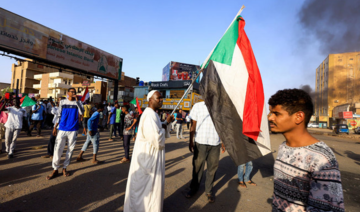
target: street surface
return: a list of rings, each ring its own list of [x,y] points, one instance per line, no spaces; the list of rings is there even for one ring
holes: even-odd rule
[[[15,158],[8,160],[6,154],[0,154],[0,212],[61,211],[122,211],[128,171],[130,164],[119,164],[120,159],[124,156],[122,144],[118,137],[113,143],[108,141],[108,131],[102,132],[98,159],[105,162],[98,165],[92,165],[90,161],[82,162],[76,162],[76,158],[86,138],[80,134],[72,159],[72,163],[68,168],[72,175],[68,177],[59,176],[52,180],[48,181],[44,178],[51,172],[51,159],[40,158],[45,155],[50,134],[50,130],[43,130],[43,138],[28,137],[22,131],[17,143]],[[246,189],[238,187],[237,170],[226,151],[221,157],[215,180],[214,189],[216,197],[215,203],[209,204],[204,193],[204,182],[197,195],[190,199],[186,199],[183,195],[187,192],[192,173],[192,154],[188,149],[188,139],[177,140],[174,134],[166,142],[166,170],[164,212],[201,211],[227,212],[234,211],[271,211],[271,198],[273,190],[273,164],[276,157],[279,144],[285,140],[281,134],[271,135],[273,153],[254,161],[254,168],[252,172],[252,180],[257,183],[256,187],[249,185]],[[346,211],[360,211],[360,141],[337,137],[318,135],[313,136],[327,143],[333,150],[339,162],[342,175]],[[92,155],[92,145],[84,154],[84,159],[90,159]],[[188,138],[188,131],[185,131],[185,137]]]

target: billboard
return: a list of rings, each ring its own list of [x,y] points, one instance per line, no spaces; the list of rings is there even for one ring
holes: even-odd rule
[[[169,63],[163,68],[162,77],[162,81],[169,81],[169,76],[170,72],[171,62]]]
[[[41,25],[37,23],[1,8],[0,9],[0,50],[37,60],[76,71],[95,75],[113,79],[121,80],[122,59],[116,56],[82,42],[56,31]]]
[[[169,80],[172,81],[189,80],[193,79],[191,78],[198,73],[198,70],[200,70],[200,66],[182,63],[172,61],[171,63],[170,70],[170,75]],[[200,81],[199,80],[198,78],[196,82]]]

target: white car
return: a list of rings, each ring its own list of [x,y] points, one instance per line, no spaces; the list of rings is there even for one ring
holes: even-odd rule
[[[308,126],[308,128],[319,128],[319,124],[313,123],[309,123]]]

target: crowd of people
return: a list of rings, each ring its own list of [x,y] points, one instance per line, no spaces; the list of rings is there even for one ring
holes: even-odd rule
[[[51,99],[47,102],[38,100],[36,105],[32,106],[30,111],[26,108],[21,108],[17,98],[9,101],[0,100],[0,134],[5,126],[5,140],[7,156],[12,159],[15,150],[16,140],[23,126],[23,120],[31,121],[26,133],[31,137],[31,132],[36,126],[37,136],[41,136],[41,128],[47,126],[53,128],[48,147],[48,153],[45,157],[51,157],[53,170],[45,179],[50,180],[59,174],[60,161],[66,142],[68,147],[63,165],[62,173],[66,178],[71,173],[67,171],[76,142],[81,121],[83,126],[82,135],[86,136],[86,140],[76,160],[83,161],[83,155],[90,143],[93,145],[93,158],[91,162],[95,164],[100,163],[97,159],[100,143],[99,144],[100,132],[104,129],[110,129],[109,141],[113,141],[117,136],[116,131],[122,141],[125,154],[119,163],[129,163],[131,159],[125,194],[124,211],[162,211],[163,207],[165,178],[165,140],[176,127],[176,135],[178,139],[183,139],[183,126],[185,122],[190,131],[189,142],[189,151],[193,153],[192,170],[192,179],[185,197],[190,198],[194,196],[199,189],[204,172],[205,162],[207,167],[205,186],[205,192],[209,203],[215,202],[215,196],[212,190],[217,169],[219,164],[220,152],[224,153],[226,149],[219,136],[206,106],[205,102],[196,103],[188,114],[181,110],[173,115],[165,112],[159,112],[163,102],[162,94],[155,90],[149,92],[147,98],[149,105],[141,115],[138,110],[130,111],[128,106],[120,106],[119,103],[90,105],[88,101],[82,104],[78,99],[75,88],[69,88],[67,99],[58,99],[55,104]],[[285,142],[280,145],[278,154],[274,167],[274,191],[272,203],[273,211],[344,211],[344,201],[340,173],[337,161],[331,149],[323,142],[311,136],[307,130],[307,125],[314,110],[310,96],[304,91],[297,89],[280,90],[269,99],[270,112],[269,117],[271,131],[284,134]],[[244,188],[248,185],[257,186],[250,178],[252,167],[252,160],[238,167],[239,186]],[[132,137],[136,138],[133,152],[130,158],[130,142]],[[3,112],[7,112],[5,124]]]

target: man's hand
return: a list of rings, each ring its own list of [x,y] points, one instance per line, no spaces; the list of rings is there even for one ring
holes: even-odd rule
[[[57,136],[57,131],[55,127],[53,130],[53,136],[57,137],[55,136]]]
[[[221,153],[225,153],[225,149],[226,151],[225,146],[222,142],[221,144]]]
[[[126,131],[132,130],[131,129],[131,127],[127,128],[126,127]]]
[[[189,143],[189,148],[190,152],[192,152],[193,154],[194,150],[194,143],[195,142],[191,141]]]
[[[172,115],[173,116],[168,116],[166,120],[167,120],[167,123],[170,123],[174,121],[174,116]]]
[[[88,131],[91,137],[92,135],[93,137],[93,132],[92,131]]]

